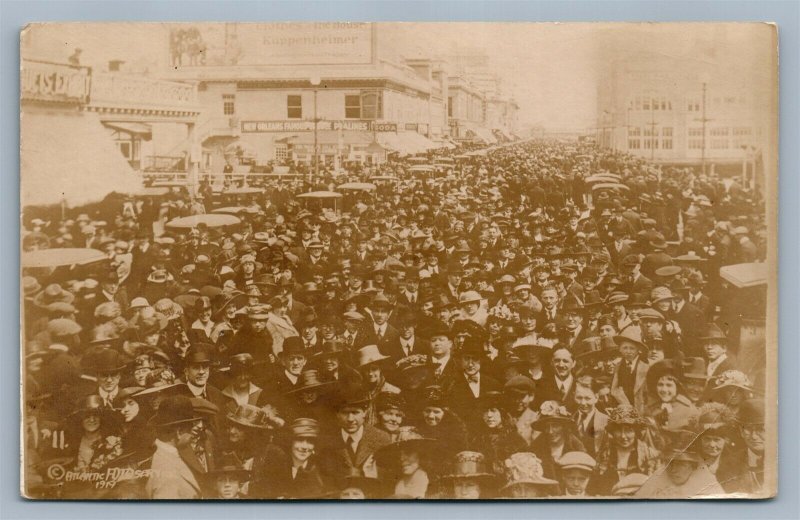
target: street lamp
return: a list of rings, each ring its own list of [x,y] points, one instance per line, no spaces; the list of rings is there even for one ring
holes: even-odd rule
[[[705,175],[706,171],[706,125],[709,120],[706,116],[707,85],[710,80],[710,76],[707,72],[703,72],[700,77],[702,84],[702,136],[701,159],[702,174]]]
[[[313,152],[314,170],[313,177],[311,183],[313,187],[314,178],[318,178],[319,171],[318,170],[318,127],[317,104],[317,97],[318,87],[321,83],[321,80],[319,76],[312,76],[310,79],[310,84],[314,87],[313,91],[314,97],[314,154]]]

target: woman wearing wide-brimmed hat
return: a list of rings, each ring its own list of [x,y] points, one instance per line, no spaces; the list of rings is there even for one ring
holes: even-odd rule
[[[597,454],[597,479],[596,486],[592,486],[591,493],[597,495],[608,495],[617,482],[625,476],[634,473],[653,474],[660,466],[660,453],[654,446],[649,436],[648,421],[643,417],[630,405],[621,405],[608,411],[609,419],[606,429],[606,437]]]
[[[76,403],[75,410],[66,418],[64,426],[67,450],[67,454],[75,458],[74,471],[98,471],[103,469],[109,461],[121,455],[122,449],[119,436],[120,430],[120,420],[98,395],[90,395],[81,399]]]
[[[396,480],[394,486],[394,494],[407,496],[411,498],[425,498],[429,482],[429,474],[432,464],[436,459],[439,443],[435,440],[424,437],[412,426],[401,426],[392,443],[376,450],[374,457],[380,469],[391,474]]]
[[[452,498],[459,500],[474,500],[484,498],[491,498],[495,492],[498,480],[495,474],[490,471],[486,464],[485,458],[482,453],[471,451],[462,451],[455,455],[450,471],[439,480],[439,486]]]

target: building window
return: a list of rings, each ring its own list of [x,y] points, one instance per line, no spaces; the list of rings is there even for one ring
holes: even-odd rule
[[[345,95],[345,117],[348,119],[381,119],[383,115],[382,97],[380,92],[373,92],[363,92],[357,95]]]
[[[345,95],[345,117],[349,119],[360,119],[361,115],[361,95]]]
[[[628,133],[629,137],[637,137],[641,135],[641,131],[640,127],[629,127],[628,129]]]
[[[235,95],[229,94],[222,94],[223,106],[223,115],[235,115]]]
[[[449,98],[448,96],[447,107],[447,113],[448,117],[453,117],[453,98],[451,95]]]
[[[662,138],[661,141],[661,145],[662,149],[666,149],[669,150],[673,149],[673,127],[664,127],[661,131]]]
[[[703,133],[703,129],[699,127],[697,128],[692,127],[688,129],[688,136],[691,137],[702,137]]]
[[[367,92],[361,94],[361,119],[381,119],[382,115],[381,96],[379,92]]]
[[[279,161],[285,161],[289,156],[288,151],[288,147],[285,143],[281,143],[276,145],[275,152],[275,159]]]
[[[728,140],[726,139],[711,139],[710,142],[710,148],[715,149],[724,149],[728,148]]]
[[[290,119],[302,119],[302,97],[299,95],[287,95],[287,117]]]
[[[628,142],[628,148],[631,149],[640,149],[640,140],[638,139],[629,139]]]

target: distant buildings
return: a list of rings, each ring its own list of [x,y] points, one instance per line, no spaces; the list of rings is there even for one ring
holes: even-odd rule
[[[629,53],[608,61],[608,65],[603,67],[597,90],[597,116],[596,139],[598,145],[626,152],[667,165],[683,165],[727,175],[745,173],[749,182],[768,137],[771,91],[761,79],[765,74],[749,74],[747,65],[731,54],[726,60],[723,34],[714,34],[706,41],[697,41],[688,53],[676,56],[663,53]]]

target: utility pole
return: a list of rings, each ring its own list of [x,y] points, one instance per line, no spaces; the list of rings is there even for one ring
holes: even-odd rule
[[[656,125],[654,117],[654,112],[656,100],[654,97],[651,101],[651,121],[648,126],[650,126],[650,140],[651,158],[651,162],[655,161],[654,160],[654,153],[655,147],[658,142],[655,135],[655,127]]]
[[[701,161],[702,174],[705,175],[706,171],[706,125],[707,121],[706,114],[706,106],[707,84],[706,82],[703,82],[702,87],[702,138]]]

